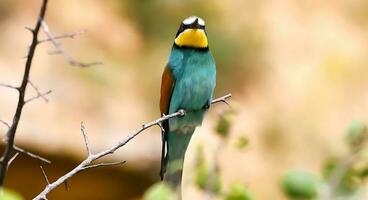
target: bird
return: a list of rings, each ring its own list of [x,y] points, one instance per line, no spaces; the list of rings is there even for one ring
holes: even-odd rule
[[[216,66],[214,58],[209,48],[205,22],[202,18],[195,16],[190,16],[182,21],[176,35],[167,64],[163,72],[161,81],[160,102],[160,111],[162,116],[174,113],[180,110],[185,110],[185,115],[180,117],[172,118],[162,123],[162,141],[161,164],[161,169],[160,173],[161,179],[173,188],[181,193],[181,186],[184,160],[186,151],[196,127],[201,125],[206,112],[210,107],[216,83]]]

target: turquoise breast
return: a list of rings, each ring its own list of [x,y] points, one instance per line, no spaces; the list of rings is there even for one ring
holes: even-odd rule
[[[187,111],[186,116],[179,118],[174,118],[169,120],[170,131],[181,130],[185,132],[191,130],[202,123],[203,117],[205,110],[203,107],[211,101],[216,80],[216,72],[215,63],[210,51],[202,51],[191,49],[179,49],[173,48],[173,50],[169,62],[169,66],[172,70],[175,78],[175,86],[171,99],[169,112],[172,113],[180,109],[183,109]]]

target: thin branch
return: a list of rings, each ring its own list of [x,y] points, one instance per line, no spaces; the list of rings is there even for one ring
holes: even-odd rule
[[[56,40],[52,33],[51,33],[47,24],[43,19],[42,23],[42,27],[45,33],[48,37],[48,39],[53,45],[56,51],[57,52],[63,55],[64,59],[71,65],[74,66],[85,67],[89,67],[95,65],[99,65],[103,63],[99,62],[84,63],[77,61],[70,56],[62,47]]]
[[[31,33],[35,33],[35,29],[33,29],[27,26],[25,26],[25,29],[31,32]]]
[[[8,169],[11,164],[16,158],[19,154],[19,152],[18,152],[9,160],[7,168],[8,166]]]
[[[52,38],[55,40],[65,39],[68,38],[73,39],[78,35],[82,34],[86,32],[86,30],[81,30],[81,31],[69,33],[63,35],[59,35]],[[48,39],[39,40],[38,42],[39,44],[52,41],[52,39],[50,38],[46,38]]]
[[[229,105],[229,103],[227,101],[228,98],[232,97],[232,94],[228,94],[224,96],[213,100],[211,103],[212,104],[221,103],[221,102],[226,104]]]
[[[79,165],[52,183],[48,184],[41,193],[40,193],[32,200],[37,200],[46,199],[47,194],[66,181],[76,174],[86,169],[97,166],[108,166],[113,163],[108,164],[106,163],[97,164],[93,165],[92,163],[97,160],[108,155],[112,154],[121,147],[125,145],[142,132],[147,129],[154,126],[160,126],[161,123],[171,118],[179,117],[185,115],[185,110],[180,110],[176,112],[162,117],[145,124],[144,124],[134,132],[124,139],[120,140],[119,142],[112,146],[96,154],[89,154],[86,159],[82,161]],[[227,94],[226,96],[215,99],[211,102],[212,104],[225,101],[232,96]],[[84,142],[87,144],[89,142]]]
[[[15,145],[13,147],[15,151],[22,153],[28,156],[39,160],[46,163],[51,164],[51,161],[47,159],[33,153],[27,151]]]
[[[66,191],[69,191],[69,188],[67,180],[64,182],[64,183]]]
[[[26,100],[25,100],[24,104],[28,103],[34,100],[41,98],[45,100],[47,103],[48,101],[49,100],[45,97],[48,95],[52,92],[52,90],[48,90],[47,92],[42,93],[38,93],[37,95]]]
[[[119,162],[103,163],[102,163],[91,165],[84,167],[84,170],[89,169],[101,167],[110,166],[124,164],[127,162],[125,161],[119,161]]]
[[[42,172],[46,182],[47,182],[48,186],[50,183],[48,177],[45,171],[41,165],[40,167]]]
[[[158,123],[157,125],[158,125],[162,133],[166,132],[165,131],[164,127],[163,127],[162,123]]]
[[[6,122],[0,119],[0,123],[1,123],[9,128],[10,128],[10,125]]]
[[[19,95],[18,100],[16,111],[13,118],[12,123],[6,135],[5,145],[5,149],[2,157],[2,161],[0,169],[0,187],[2,187],[4,182],[5,177],[7,170],[8,163],[11,158],[11,154],[13,149],[14,143],[15,134],[19,123],[25,102],[25,96],[26,90],[28,83],[30,72],[31,67],[34,55],[38,42],[38,34],[43,20],[45,16],[47,4],[48,0],[43,0],[40,10],[37,22],[34,29],[29,29],[32,34],[32,41],[28,52],[22,81],[18,91],[19,91]]]
[[[29,80],[28,81],[32,88],[36,91],[37,95],[41,97],[47,104],[48,100],[45,96],[46,95],[42,95],[42,94],[38,88],[34,83]],[[51,93],[51,90],[47,91]]]
[[[87,155],[89,156],[92,155],[91,149],[90,148],[88,139],[86,131],[86,129],[83,122],[81,122],[81,131],[83,135],[84,140],[87,151]]]
[[[0,86],[3,87],[9,88],[12,89],[19,91],[19,88],[11,85],[0,83]]]

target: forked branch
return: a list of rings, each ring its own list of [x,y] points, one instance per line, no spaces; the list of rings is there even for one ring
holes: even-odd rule
[[[43,41],[50,41],[53,45],[55,49],[55,53],[57,54],[61,54],[68,63],[73,66],[84,67],[89,67],[95,65],[99,65],[103,63],[99,62],[94,62],[86,63],[80,62],[74,59],[71,55],[66,52],[63,48],[57,41],[57,39],[60,39],[60,37],[58,38],[55,37],[51,32],[46,22],[43,20],[41,24],[44,31],[48,38],[45,40]]]
[[[38,34],[41,27],[41,23],[45,17],[46,9],[47,4],[48,0],[43,0],[42,3],[38,19],[34,29],[29,29],[32,34],[32,41],[28,53],[25,66],[23,77],[20,87],[10,87],[12,86],[2,84],[2,86],[9,87],[9,88],[16,89],[19,93],[18,101],[16,111],[9,129],[8,129],[5,140],[5,148],[2,158],[1,156],[0,177],[0,187],[2,187],[4,181],[8,166],[9,161],[10,161],[14,143],[15,134],[22,114],[23,108],[26,102],[25,99],[25,95],[29,79],[30,71],[34,55],[38,42]]]
[[[114,153],[117,150],[125,145],[134,138],[142,132],[147,129],[151,127],[156,126],[162,127],[161,123],[169,119],[186,115],[184,110],[180,110],[176,112],[162,117],[145,124],[144,124],[134,132],[126,138],[119,141],[119,142],[103,151],[95,154],[91,153],[89,142],[87,138],[87,133],[82,121],[81,125],[81,129],[87,150],[88,154],[87,158],[81,162],[78,166],[66,174],[62,176],[55,181],[47,184],[43,191],[36,196],[33,200],[38,200],[47,199],[47,194],[53,190],[60,185],[64,183],[73,176],[81,171],[97,167],[110,166],[112,165],[123,164],[126,162],[124,161],[120,162],[108,163],[93,164],[93,162],[101,158]],[[211,104],[214,104],[220,102],[226,102],[226,100],[232,96],[229,94],[212,101]]]

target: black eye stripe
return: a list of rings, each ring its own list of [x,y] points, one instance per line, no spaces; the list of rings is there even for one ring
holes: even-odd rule
[[[181,33],[185,31],[185,30],[190,28],[190,25],[187,25],[182,23],[180,26],[180,27],[175,37],[176,37]],[[205,26],[201,25],[200,24],[199,29],[200,29],[205,31],[206,33],[205,29]]]
[[[188,29],[189,29],[191,25],[189,24],[190,25],[182,24],[181,27],[183,30]],[[205,30],[205,26],[201,25],[199,26],[200,28],[201,29]]]

